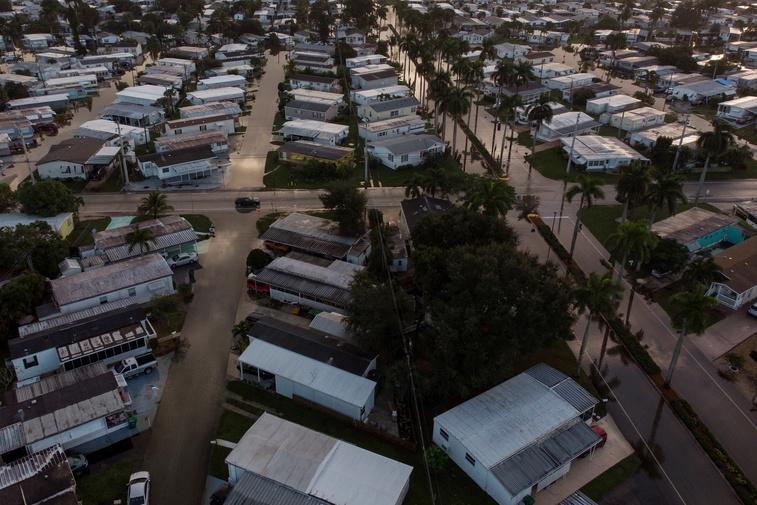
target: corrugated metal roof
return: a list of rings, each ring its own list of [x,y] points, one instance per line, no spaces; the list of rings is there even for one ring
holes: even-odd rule
[[[113,262],[143,254],[146,252],[159,251],[185,244],[197,242],[197,237],[196,232],[192,229],[177,232],[159,236],[156,237],[147,244],[147,251],[142,252],[138,246],[129,250],[129,246],[125,244],[120,246],[107,249],[105,251],[109,261]]]
[[[344,257],[349,249],[357,241],[358,237],[342,235],[339,230],[339,226],[335,221],[300,213],[291,213],[275,221],[261,236],[261,239],[275,242],[313,253],[338,258]]]
[[[350,290],[338,288],[309,280],[293,275],[280,272],[266,268],[257,275],[255,280],[260,283],[269,285],[275,288],[279,288],[301,294],[302,295],[326,303],[335,307],[346,307],[351,298]]]
[[[60,306],[106,294],[117,290],[142,284],[162,278],[170,277],[174,274],[163,257],[157,254],[149,254],[69,276],[57,279],[51,280],[50,283],[55,301]]]
[[[265,412],[245,434],[226,459],[226,463],[270,479],[304,493],[321,498],[330,504],[369,505],[395,505],[402,502],[403,494],[407,489],[412,467],[269,414]]]
[[[22,423],[17,422],[0,429],[0,454],[2,454],[25,446],[26,442]]]
[[[592,408],[598,401],[580,385],[576,381],[559,371],[543,363],[539,363],[524,372],[533,377],[540,382],[551,389],[562,398],[569,403],[580,413],[582,413]]]
[[[376,383],[363,377],[346,371],[256,338],[250,338],[250,344],[238,359],[241,362],[285,378],[342,401],[358,407],[364,407],[376,388]]]
[[[554,433],[544,440],[531,445],[498,464],[491,469],[494,476],[513,495],[531,487],[540,480],[600,442],[601,438],[584,423],[578,420],[571,426]]]
[[[581,492],[577,490],[577,492],[569,496],[559,503],[559,505],[597,505],[597,503]]]
[[[123,299],[93,307],[80,311],[62,314],[52,318],[39,321],[25,325],[19,327],[18,332],[21,337],[51,330],[79,322],[91,318],[96,318],[107,313],[125,308],[133,305],[133,301],[129,299]]]
[[[539,363],[524,372],[548,387],[552,387],[568,378],[565,374],[544,363]]]
[[[253,473],[247,473],[238,481],[224,503],[226,505],[331,505],[326,502],[266,478]]]

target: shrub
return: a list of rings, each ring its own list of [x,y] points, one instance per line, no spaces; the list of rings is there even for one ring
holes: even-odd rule
[[[270,263],[272,260],[271,256],[262,249],[257,248],[251,250],[247,257],[246,262],[247,269],[248,273],[254,271],[260,270]]]
[[[449,464],[449,458],[445,452],[440,448],[436,446],[431,446],[426,450],[425,457],[430,471],[432,475],[440,475],[445,472]]]

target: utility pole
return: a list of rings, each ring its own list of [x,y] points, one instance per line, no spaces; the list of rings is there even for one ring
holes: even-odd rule
[[[126,163],[124,152],[124,140],[121,132],[120,123],[115,122],[117,127],[117,131],[119,138],[119,151],[123,173],[124,181],[124,186],[129,185],[128,171],[128,167]]]
[[[32,184],[36,184],[36,179],[30,163],[28,152],[25,139],[22,131],[19,127],[20,138],[29,176]]]
[[[689,114],[686,114],[684,118],[683,128],[681,134],[677,148],[674,160],[672,167],[672,172],[675,173],[676,171],[680,153],[687,126],[689,121]]]
[[[363,148],[364,160],[364,189],[368,189],[369,185],[368,172],[368,159],[367,146],[365,143]]]
[[[558,222],[558,235],[561,228],[561,224],[563,215],[566,191],[567,187],[567,180],[569,176],[573,158],[576,135],[577,130],[580,118],[580,112],[579,112],[576,119],[576,123],[573,130],[572,135],[571,146],[569,154],[568,161],[566,167],[566,175],[563,186],[563,191],[560,209],[559,213],[560,215],[560,219]]]

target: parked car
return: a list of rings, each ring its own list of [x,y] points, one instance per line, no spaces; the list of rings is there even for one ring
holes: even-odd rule
[[[138,356],[127,358],[120,361],[114,368],[115,372],[122,375],[127,378],[135,376],[143,373],[149,375],[157,365],[156,358],[149,352]]]
[[[259,198],[255,197],[240,197],[235,200],[235,207],[238,209],[254,209],[259,208],[261,203]]]
[[[748,314],[754,317],[757,317],[757,302],[756,302],[752,304],[748,310]]]
[[[167,262],[171,268],[175,268],[198,262],[198,254],[194,252],[190,252],[188,253],[181,253],[167,258]]]
[[[149,505],[150,475],[148,471],[142,471],[131,474],[127,489],[127,505]]]
[[[2,57],[2,62],[5,63],[12,63],[18,61],[18,56],[13,52],[6,52]]]
[[[74,454],[67,457],[68,462],[74,476],[79,476],[89,472],[87,457],[82,454]]]

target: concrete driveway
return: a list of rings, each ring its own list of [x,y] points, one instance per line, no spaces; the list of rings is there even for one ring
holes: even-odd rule
[[[741,343],[752,335],[757,331],[757,319],[746,312],[751,304],[747,304],[737,311],[734,311],[722,320],[707,328],[704,334],[694,340],[697,346],[709,359],[713,361],[719,358]]]

